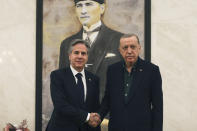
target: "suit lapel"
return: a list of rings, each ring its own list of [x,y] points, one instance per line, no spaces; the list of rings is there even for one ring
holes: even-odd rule
[[[134,68],[133,75],[133,80],[129,96],[129,98],[128,102],[130,102],[134,96],[137,89],[138,87],[139,89],[139,85],[144,77],[144,69],[142,63],[142,61],[139,57],[138,60],[137,65],[135,70]]]
[[[104,25],[102,23],[101,30],[100,29],[99,33],[90,50],[91,53],[92,51],[94,55],[88,57],[90,58],[88,59],[91,59],[90,57],[94,57],[93,59],[97,61],[94,62],[93,68],[93,72],[96,73],[97,70],[105,55],[106,55],[106,51],[108,50],[109,43],[105,40],[108,40],[104,37],[106,37],[108,28]]]
[[[124,74],[123,63],[121,63],[121,67],[119,68],[120,70],[120,77],[119,75],[120,79],[120,86],[118,87],[122,87],[120,89],[121,98],[123,102],[124,103],[125,103],[124,94]]]
[[[85,71],[86,83],[87,88],[86,97],[86,103],[87,101],[88,100],[91,93],[91,86],[92,88],[91,83],[92,79],[87,72],[88,71]]]
[[[65,80],[66,80],[67,89],[70,90],[70,94],[71,92],[73,96],[79,96],[80,94],[78,93],[80,93],[77,86],[75,79],[75,77],[72,72],[69,66],[67,69],[66,67],[66,71],[65,69],[66,73],[65,77],[66,76]],[[80,99],[77,99],[80,97],[74,97],[76,98],[76,102],[77,101],[81,104],[82,104]]]
[[[122,103],[125,103],[124,98],[124,68],[123,67],[124,61],[122,61],[118,64],[120,65],[117,67],[115,72],[114,73],[116,74],[112,74],[118,78],[114,79],[118,82],[116,82],[117,85],[116,86],[121,88],[118,88],[117,93],[120,94],[120,100],[122,100]],[[118,95],[117,97],[119,97]],[[115,73],[116,72],[118,73]]]
[[[65,74],[66,78],[64,79],[68,81],[65,82],[69,83],[66,85],[68,85],[72,88],[73,87],[76,87],[76,83],[75,78],[73,75],[72,71],[71,71],[70,67],[69,67],[65,69],[66,76]],[[75,89],[76,88],[74,88],[74,89]]]
[[[83,33],[83,28],[81,28],[81,30],[76,34],[76,38],[81,39],[83,39],[82,35]]]

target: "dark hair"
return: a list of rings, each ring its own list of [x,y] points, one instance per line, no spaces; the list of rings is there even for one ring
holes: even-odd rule
[[[105,3],[104,2],[104,0],[91,0],[97,2],[101,4]],[[74,0],[75,4],[80,1],[86,1],[84,0]]]
[[[140,44],[139,37],[135,34],[123,34],[120,39],[121,41],[122,38],[126,38],[133,37],[133,36],[136,37],[138,44]]]
[[[73,45],[74,46],[78,44],[82,44],[85,45],[87,49],[87,54],[90,48],[89,44],[84,40],[80,39],[75,39],[73,40],[72,40],[68,49],[68,53],[69,55],[72,51],[73,49]]]

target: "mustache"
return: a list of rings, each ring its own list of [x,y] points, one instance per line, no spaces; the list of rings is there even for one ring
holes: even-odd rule
[[[80,16],[80,18],[90,18],[90,16]]]

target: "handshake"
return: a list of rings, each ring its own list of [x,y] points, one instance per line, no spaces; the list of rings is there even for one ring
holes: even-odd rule
[[[101,122],[100,115],[97,113],[90,113],[90,117],[88,123],[91,127],[97,127]]]

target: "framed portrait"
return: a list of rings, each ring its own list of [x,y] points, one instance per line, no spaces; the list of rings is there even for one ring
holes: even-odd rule
[[[51,71],[61,68],[62,59],[61,61],[61,44],[68,39],[72,38],[72,36],[77,34],[84,26],[80,20],[76,11],[76,6],[73,0],[37,0],[37,17],[36,24],[37,22],[36,43],[36,131],[44,131],[50,119],[51,114],[53,110],[53,106],[50,94],[50,75]],[[117,32],[123,34],[135,34],[139,36],[140,42],[142,49],[140,56],[144,59],[150,61],[151,59],[151,0],[104,0],[105,8],[103,13],[100,18],[101,24],[112,32]],[[93,73],[104,79],[101,85],[105,85],[105,75],[106,71],[105,67],[96,66],[100,64],[104,65],[102,62],[106,57],[107,61],[106,67],[114,62],[108,62],[108,58],[112,57],[117,54],[109,53],[114,50],[118,50],[116,46],[113,47],[113,42],[109,43],[105,43],[105,45],[112,44],[111,48],[108,53],[105,54],[101,52],[109,47],[100,48],[104,46],[97,46],[97,47],[98,53],[88,54],[94,59],[100,59],[100,63],[98,64],[93,64]],[[100,97],[102,97],[104,93],[104,86],[101,87],[101,93]],[[110,34],[105,34],[106,38],[110,37]],[[102,59],[96,57],[103,55]],[[101,39],[105,39],[103,36]],[[102,31],[100,29],[99,33]],[[98,72],[103,72],[99,74]],[[98,38],[93,42],[95,42]],[[99,42],[96,44],[100,44]],[[100,52],[102,54],[98,54]]]

